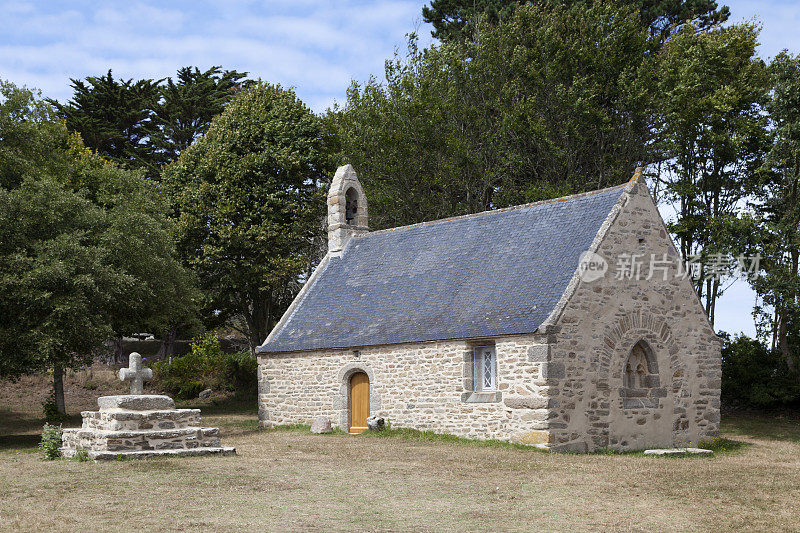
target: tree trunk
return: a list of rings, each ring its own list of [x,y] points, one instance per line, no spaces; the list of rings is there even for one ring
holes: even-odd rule
[[[268,327],[270,319],[272,293],[269,291],[265,293],[259,293],[253,296],[253,300],[246,309],[245,315],[245,319],[248,329],[248,339],[251,353],[255,355],[257,349],[265,340],[268,333]]]
[[[162,338],[161,343],[158,354],[159,359],[166,359],[171,361],[171,359],[174,353],[174,345],[177,334],[176,328],[172,328],[167,332],[166,332]]]
[[[124,359],[123,342],[122,335],[113,339],[114,352],[113,357],[114,364],[124,364]]]
[[[56,409],[59,414],[65,415],[66,413],[65,406],[63,381],[64,371],[60,365],[55,365],[53,372],[53,386]]]
[[[778,335],[778,347],[786,363],[788,368],[792,373],[796,373],[797,369],[789,347],[788,336],[788,329],[785,315],[781,312],[779,320]]]
[[[712,326],[714,326],[715,320],[716,303],[719,296],[719,290],[720,280],[715,278],[712,282],[712,286],[711,291],[707,296],[710,302],[709,310],[709,319]]]

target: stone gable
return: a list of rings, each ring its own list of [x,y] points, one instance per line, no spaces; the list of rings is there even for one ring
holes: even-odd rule
[[[597,253],[608,261],[610,268],[605,277],[595,281],[578,283],[555,323],[559,329],[558,339],[551,351],[552,362],[564,370],[564,378],[553,382],[550,395],[559,400],[560,408],[550,411],[551,428],[556,446],[581,451],[607,447],[620,450],[648,447],[685,446],[716,435],[719,429],[721,366],[720,344],[689,281],[678,276],[678,254],[647,188],[641,183],[633,186],[629,196],[597,247]],[[616,279],[618,270],[614,268],[619,257],[633,253],[643,254],[647,262],[654,253],[658,259],[665,255],[675,261],[666,271],[666,282],[662,270],[651,280]],[[644,341],[651,350],[657,369],[649,386],[633,389],[624,387],[625,360],[638,341]]]

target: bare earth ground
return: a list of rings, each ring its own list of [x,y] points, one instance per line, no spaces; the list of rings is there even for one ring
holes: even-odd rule
[[[186,530],[227,531],[241,530],[500,531],[665,531],[800,530],[800,423],[796,417],[737,416],[724,419],[724,436],[747,445],[731,445],[733,451],[710,458],[660,458],[637,455],[557,455],[509,446],[432,438],[395,431],[387,437],[309,434],[305,429],[258,431],[253,403],[211,402],[202,405],[205,423],[221,427],[224,444],[237,446],[237,457],[159,459],[103,463],[41,460],[35,448],[41,426],[41,399],[30,393],[37,383],[30,381],[27,385],[0,383],[0,529],[25,531]],[[96,395],[122,391],[113,381],[100,379],[98,387],[81,393],[81,374],[67,381],[69,412],[94,408]],[[79,425],[78,416],[66,425]]]

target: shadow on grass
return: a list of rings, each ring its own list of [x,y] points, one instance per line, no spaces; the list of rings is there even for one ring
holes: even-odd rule
[[[253,395],[236,395],[227,397],[202,400],[198,399],[176,402],[176,407],[181,408],[201,409],[201,415],[204,420],[212,419],[210,423],[221,428],[224,432],[223,438],[248,435],[259,432],[257,398]]]
[[[14,435],[0,435],[0,450],[13,450],[36,451],[42,435],[36,434],[16,434]]]
[[[30,413],[20,413],[5,409],[0,409],[0,450],[18,449],[22,450],[36,448],[41,438],[42,429],[46,421],[43,416],[36,416]],[[64,420],[52,423],[65,427],[76,427],[81,425],[81,417],[79,413],[67,416]]]
[[[740,452],[753,444],[725,438],[714,438],[699,442],[696,448],[711,450],[716,455],[726,455]],[[700,454],[686,454],[646,455],[643,450],[620,451],[608,449],[603,449],[588,453],[591,455],[638,456],[644,457],[677,459],[698,458],[705,458],[710,457]]]
[[[249,395],[235,395],[230,397],[204,400],[198,399],[176,401],[176,407],[181,408],[186,408],[201,409],[203,416],[249,415],[257,417],[258,412],[257,397]]]
[[[724,414],[721,424],[721,430],[726,433],[762,439],[784,441],[800,443],[800,413],[793,412],[775,413],[753,412],[737,412]]]
[[[219,426],[233,429],[229,434],[240,435],[258,432],[257,407],[257,401],[255,397],[247,396],[234,396],[212,400],[196,400],[176,402],[176,406],[180,408],[201,408],[202,416],[221,417],[221,420],[217,421]],[[0,450],[16,450],[33,451],[37,448],[45,422],[45,418],[28,413],[22,413],[0,408]],[[75,413],[67,416],[63,421],[55,422],[65,428],[82,426],[82,418],[80,413]],[[242,416],[253,417],[250,419],[225,419],[226,416]]]

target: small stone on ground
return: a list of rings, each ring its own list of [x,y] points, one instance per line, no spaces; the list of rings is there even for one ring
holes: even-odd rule
[[[311,428],[311,432],[319,434],[326,433],[330,433],[332,430],[331,421],[327,417],[321,416],[315,418],[312,423]]]
[[[371,431],[380,431],[384,429],[385,423],[384,419],[379,417],[371,416],[366,419],[368,428]]]

